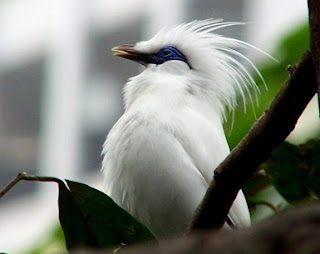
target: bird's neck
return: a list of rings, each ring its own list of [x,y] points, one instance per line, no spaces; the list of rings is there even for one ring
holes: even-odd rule
[[[203,91],[200,92],[195,86],[199,84],[193,84],[185,75],[162,75],[158,73],[144,73],[132,78],[126,85],[124,91],[124,102],[126,111],[138,111],[153,114],[168,114],[181,112],[186,108],[192,108],[209,119],[213,119],[217,121],[223,122],[223,108],[219,102],[219,100],[212,95]]]

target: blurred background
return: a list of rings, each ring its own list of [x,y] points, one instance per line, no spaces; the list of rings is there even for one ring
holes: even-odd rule
[[[97,0],[86,1],[82,0],[1,0],[0,5],[0,189],[18,173],[25,171],[31,174],[46,175],[79,181],[101,188],[102,182],[100,171],[102,145],[109,130],[123,112],[123,108],[121,91],[128,78],[137,74],[141,70],[138,64],[114,57],[110,50],[113,46],[148,39],[162,27],[211,17],[228,21],[245,21],[251,24],[223,29],[219,33],[246,41],[264,50],[278,59],[279,63],[274,62],[254,50],[247,52],[262,72],[269,87],[268,91],[262,87],[259,106],[255,106],[257,117],[263,112],[287,77],[286,66],[294,63],[308,46],[307,13],[307,3],[303,0],[262,1],[250,0],[112,0],[105,1]],[[0,200],[0,252],[25,253],[54,253],[63,248],[63,243],[56,240],[61,233],[58,227],[57,189],[54,183],[41,183],[20,182],[4,197]],[[302,143],[311,137],[319,135],[319,123],[315,98],[297,132],[289,137],[292,143]],[[240,140],[255,119],[252,107],[248,106],[247,114],[243,113],[243,106],[236,114],[234,126],[228,137],[231,148]],[[285,202],[278,197],[275,202]],[[228,122],[225,129],[231,129]]]

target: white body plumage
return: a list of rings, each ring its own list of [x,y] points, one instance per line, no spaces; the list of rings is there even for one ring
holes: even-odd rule
[[[213,171],[228,154],[229,150],[223,129],[224,111],[226,107],[234,109],[237,90],[244,96],[249,86],[256,86],[245,68],[233,56],[241,57],[251,64],[251,62],[233,48],[250,45],[237,40],[216,35],[211,32],[222,27],[238,24],[236,23],[218,22],[214,20],[205,20],[190,23],[161,31],[149,41],[140,42],[133,46],[121,46],[114,49],[115,54],[145,64],[146,68],[141,74],[130,79],[124,89],[125,112],[109,133],[103,149],[103,169],[106,189],[111,198],[145,225],[159,238],[168,237],[185,231],[195,210],[202,199],[213,176]],[[250,225],[250,218],[248,208],[243,193],[240,191],[228,215],[237,226]],[[169,45],[173,57],[167,59],[163,51]]]

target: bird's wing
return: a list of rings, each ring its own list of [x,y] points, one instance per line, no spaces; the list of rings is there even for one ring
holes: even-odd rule
[[[103,163],[108,193],[118,204],[128,211],[149,228],[158,237],[167,237],[184,231],[188,225],[207,188],[207,182],[195,166],[192,160],[181,144],[176,138],[173,133],[160,124],[157,119],[150,119],[139,122],[138,117],[134,117],[131,119],[124,117],[117,124],[110,134],[107,143],[105,147],[106,153]]]
[[[188,119],[188,115],[182,117],[181,121],[177,118],[179,126],[169,126],[160,122],[156,117],[141,120],[139,115],[129,116],[125,114],[118,122],[110,133],[104,148],[106,153],[103,164],[108,192],[117,203],[132,214],[151,229],[158,236],[166,236],[181,232],[187,227],[195,210],[202,199],[213,176],[213,170],[227,154],[229,150],[224,140],[214,140],[215,137],[222,137],[214,127],[198,121],[183,123],[183,119]],[[235,201],[235,205],[231,208],[230,215],[233,221],[242,226],[247,213],[245,199],[241,196]],[[152,221],[156,218],[156,222]]]
[[[183,126],[184,131],[180,131],[175,133],[177,139],[193,162],[199,173],[203,176],[207,183],[209,185],[213,178],[213,171],[230,152],[222,127],[215,121],[209,121],[203,116],[192,110],[188,110],[185,114],[186,114],[185,118],[194,120]],[[246,200],[242,191],[240,190],[230,210],[229,215],[231,219],[238,227],[250,225],[250,216]]]

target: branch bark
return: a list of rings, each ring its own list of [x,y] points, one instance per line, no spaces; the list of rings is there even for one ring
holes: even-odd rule
[[[310,28],[310,45],[311,49],[306,52],[297,66],[293,69],[289,79],[279,92],[270,107],[254,125],[245,138],[238,144],[224,161],[218,166],[213,180],[202,202],[198,208],[187,232],[189,232],[199,229],[206,229],[211,228],[220,229],[223,225],[225,221],[229,210],[239,190],[246,180],[253,174],[256,169],[264,160],[268,158],[274,148],[282,142],[290,133],[293,129],[299,117],[310,100],[316,92],[320,95],[320,6],[320,1],[316,0],[308,0]]]
[[[310,37],[310,46],[312,58],[315,65],[316,77],[317,86],[318,100],[318,106],[320,110],[320,24],[319,20],[320,14],[320,5],[318,0],[308,0],[309,11],[309,15]]]
[[[207,229],[211,228],[220,229],[224,223],[229,210],[239,190],[246,180],[255,172],[259,165],[269,157],[273,149],[281,143],[289,134],[294,128],[299,117],[308,103],[316,92],[316,82],[315,71],[309,50],[303,56],[299,64],[293,68],[289,79],[278,93],[270,107],[253,126],[244,139],[236,146],[225,160],[218,166],[213,180],[203,200],[195,214],[195,215],[188,232],[200,229]]]

